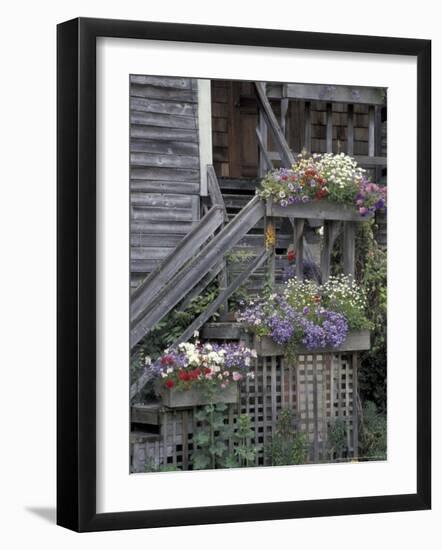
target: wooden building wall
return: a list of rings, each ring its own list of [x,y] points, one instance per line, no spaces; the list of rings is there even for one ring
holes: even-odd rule
[[[131,283],[134,287],[168,255],[199,218],[200,169],[198,123],[198,88],[196,79],[130,75],[130,182],[131,216]]]
[[[253,83],[215,80],[212,83],[212,122],[214,161],[215,170],[219,177],[238,178],[252,178],[257,176],[257,142],[255,132],[258,120],[257,108],[253,88]],[[305,102],[301,100],[290,100],[286,120],[286,136],[291,149],[298,154],[304,147]],[[326,152],[326,128],[327,102],[311,101],[311,148],[312,152],[321,153]],[[347,103],[332,103],[333,143],[333,152],[347,152]],[[368,155],[368,105],[355,104],[354,145],[353,155]],[[381,148],[378,155],[386,155],[386,124],[380,108],[377,111],[377,127],[381,133]],[[272,106],[278,120],[280,116],[280,101],[272,100]]]

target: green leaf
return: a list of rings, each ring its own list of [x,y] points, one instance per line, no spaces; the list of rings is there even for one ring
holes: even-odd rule
[[[219,457],[223,455],[227,449],[227,447],[225,443],[221,441],[217,441],[215,444],[210,446],[209,448],[209,452],[213,455],[219,456]]]
[[[197,452],[193,454],[192,459],[193,469],[197,470],[204,469],[208,468],[210,466],[211,462],[210,458],[207,454],[198,452]]]
[[[205,431],[200,430],[194,434],[193,439],[194,444],[198,446],[204,446],[208,444],[210,440],[210,434]]]
[[[203,409],[199,409],[194,415],[196,420],[202,422],[206,420],[207,418],[207,414],[205,410]]]

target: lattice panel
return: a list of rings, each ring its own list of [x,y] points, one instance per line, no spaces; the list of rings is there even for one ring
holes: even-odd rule
[[[249,415],[256,435],[250,444],[260,446],[255,465],[266,465],[270,463],[268,451],[281,409],[288,407],[294,411],[296,419],[296,429],[308,435],[310,461],[314,462],[357,457],[357,412],[354,400],[357,388],[357,353],[340,353],[336,354],[321,354],[299,355],[293,361],[280,356],[260,356],[255,363],[255,379],[247,379],[241,388],[239,404],[229,406],[226,420],[233,428],[240,413]],[[193,447],[192,438],[195,409],[174,410],[165,408],[161,418],[159,435],[135,438],[132,449],[132,470],[145,471],[145,463],[154,468],[163,465],[173,466],[184,470],[189,469]],[[345,442],[337,449],[329,443],[330,430],[339,422],[344,432]],[[229,441],[231,451],[234,444]]]

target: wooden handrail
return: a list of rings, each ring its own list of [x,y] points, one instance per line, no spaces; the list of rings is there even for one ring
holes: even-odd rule
[[[202,248],[199,253],[188,257],[188,262],[175,276],[171,278],[148,304],[138,312],[135,320],[131,322],[131,347],[135,346],[197,283],[201,280],[220,259],[229,250],[264,216],[264,204],[256,195],[215,237]]]
[[[135,321],[146,308],[149,303],[158,293],[161,289],[183,266],[196,251],[222,224],[224,220],[224,214],[221,206],[214,206],[183,239],[171,253],[143,282],[133,293],[131,297],[131,322]]]

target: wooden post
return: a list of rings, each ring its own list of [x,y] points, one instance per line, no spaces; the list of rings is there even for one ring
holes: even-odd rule
[[[349,275],[354,278],[355,274],[355,240],[356,226],[355,222],[343,222],[344,227],[343,238],[343,266],[344,274]]]
[[[353,400],[353,413],[352,417],[353,431],[353,458],[358,459],[358,444],[359,440],[358,433],[358,372],[358,356],[357,352],[353,352],[352,355],[353,384],[353,390],[352,394]]]
[[[275,282],[275,256],[276,234],[275,222],[274,218],[266,215],[265,218],[265,248],[269,253],[267,264],[267,269],[268,281],[273,289]]]
[[[218,282],[219,290],[220,294],[224,292],[228,286],[228,276],[226,262],[224,259],[223,263],[223,267],[218,277]],[[228,299],[219,307],[220,320],[226,320],[229,309],[228,306]]]
[[[326,220],[324,223],[324,243],[323,248],[321,252],[321,272],[322,282],[324,283],[328,280],[330,273],[330,267],[331,255],[335,241],[339,233],[341,221],[331,220]]]
[[[353,104],[349,104],[347,114],[347,154],[351,156],[354,154],[354,108]]]
[[[314,438],[313,442],[314,462],[317,463],[319,459],[319,443],[318,439],[319,437],[318,422],[319,418],[318,417],[319,413],[318,408],[318,391],[317,368],[317,354],[313,354],[313,412],[313,430]]]
[[[328,153],[332,153],[333,151],[333,136],[332,113],[332,105],[331,103],[327,103],[326,120],[326,152]]]
[[[303,280],[303,239],[304,225],[305,219],[293,219],[294,239],[294,247],[296,262],[296,276],[299,280]]]
[[[375,156],[375,109],[374,105],[370,105],[368,115],[368,156],[372,157]]]
[[[264,150],[267,150],[268,144],[268,131],[266,122],[263,114],[261,109],[259,109],[259,122],[258,120],[259,133],[263,142]],[[266,159],[265,159],[261,148],[258,149],[259,157],[259,177],[263,177],[266,173],[268,169]]]
[[[286,119],[289,103],[289,99],[287,98],[282,98],[280,107],[281,111],[280,121],[281,129],[285,137],[287,137],[286,126]]]
[[[304,147],[307,152],[311,152],[311,105],[309,101],[305,102],[304,126]]]
[[[375,108],[375,131],[374,142],[375,156],[380,157],[382,154],[382,111],[381,106],[377,105]],[[380,183],[382,175],[382,166],[376,165],[375,172],[375,179],[376,183]]]

